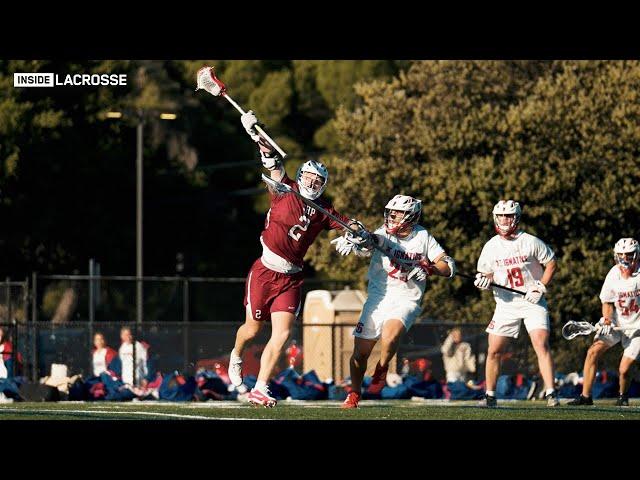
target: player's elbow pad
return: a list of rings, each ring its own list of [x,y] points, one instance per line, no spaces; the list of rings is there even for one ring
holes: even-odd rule
[[[282,163],[279,156],[277,154],[273,156],[266,156],[263,154],[261,154],[261,161],[264,167],[265,168],[270,171],[279,170],[282,168]]]
[[[450,271],[449,278],[451,278],[455,276],[456,272],[456,267],[455,260],[451,257],[447,255],[442,258],[442,259],[447,265]]]

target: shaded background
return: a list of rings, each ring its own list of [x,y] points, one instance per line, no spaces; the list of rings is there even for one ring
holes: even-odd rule
[[[286,168],[291,176],[301,161],[313,156],[327,163],[332,176],[327,192],[338,209],[374,228],[381,223],[383,206],[396,192],[417,196],[424,201],[423,223],[458,261],[461,271],[472,272],[483,244],[493,235],[491,208],[500,198],[514,198],[523,204],[522,226],[551,245],[558,256],[559,268],[548,294],[554,329],[554,353],[560,368],[580,369],[586,342],[564,342],[558,333],[567,319],[596,321],[600,314],[599,289],[613,261],[612,246],[619,237],[637,235],[640,62],[632,61],[284,61],[115,61],[68,62],[0,60],[0,248],[2,277],[23,279],[35,271],[44,274],[86,273],[90,257],[100,263],[102,275],[135,275],[135,127],[126,120],[104,120],[104,111],[131,108],[177,112],[177,121],[164,122],[150,116],[145,126],[144,163],[144,275],[243,276],[260,252],[259,236],[268,204],[259,181],[260,167],[254,146],[241,127],[238,113],[224,100],[194,90],[196,70],[205,64],[214,65],[236,102],[256,111],[267,130],[290,155]],[[425,316],[445,321],[480,322],[489,320],[495,305],[490,295],[476,291],[468,280],[433,279],[424,300]],[[13,88],[13,73],[38,71],[60,73],[128,73],[128,87]],[[326,242],[336,233],[323,234],[309,253],[309,278],[343,279],[363,288],[366,264],[357,258],[339,259]],[[54,282],[48,284],[51,317],[69,286]]]

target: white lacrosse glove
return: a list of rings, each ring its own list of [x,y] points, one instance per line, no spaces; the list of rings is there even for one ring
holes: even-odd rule
[[[547,290],[545,286],[541,281],[537,280],[535,283],[529,286],[524,297],[525,300],[535,304],[539,303],[543,295]]]
[[[241,115],[241,122],[247,133],[252,139],[254,142],[258,142],[261,139],[255,127],[258,123],[257,117],[252,110],[250,110]]]
[[[488,277],[483,274],[479,272],[476,274],[476,278],[474,281],[474,285],[478,288],[482,290],[486,290],[490,289],[491,281]]]
[[[342,255],[346,256],[359,247],[367,242],[367,238],[371,235],[366,230],[359,232],[361,236],[366,238],[361,238],[354,233],[350,231],[346,231],[344,235],[333,240],[329,243],[336,245],[336,251]]]
[[[426,280],[426,278],[434,273],[433,265],[426,261],[423,260],[411,270],[407,276],[407,280],[414,278],[416,282],[417,281],[422,281]]]
[[[426,280],[427,276],[428,276],[426,271],[421,267],[419,266],[415,266],[409,273],[407,276],[407,280],[414,278],[415,281],[420,282]]]
[[[606,319],[602,316],[597,324],[597,325],[601,326],[598,333],[598,336],[605,336],[609,335],[613,332],[613,328],[614,326],[610,319],[608,324],[606,323]]]
[[[335,244],[336,251],[342,255],[346,256],[350,254],[355,248],[355,244],[350,241],[347,237],[347,233],[343,236],[338,237],[330,242],[331,244]]]
[[[445,256],[441,259],[446,262],[449,268],[450,272],[449,278],[450,278],[454,277],[457,271],[455,261],[452,257],[448,256]]]

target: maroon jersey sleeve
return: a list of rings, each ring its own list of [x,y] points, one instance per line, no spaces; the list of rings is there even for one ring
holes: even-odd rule
[[[351,223],[351,219],[339,213],[335,209],[332,205],[327,203],[326,205],[321,205],[326,210],[347,224]],[[345,228],[341,224],[327,216],[326,217],[326,225],[325,229],[328,230],[337,229],[341,229]]]
[[[294,180],[290,179],[286,173],[283,177],[280,181],[280,182],[290,186],[290,187],[295,188],[297,192],[298,191],[297,184]],[[285,196],[274,193],[271,189],[268,189],[268,192],[272,206],[274,202],[278,202]]]

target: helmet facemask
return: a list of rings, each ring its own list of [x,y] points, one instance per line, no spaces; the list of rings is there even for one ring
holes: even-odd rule
[[[493,213],[494,226],[497,234],[503,237],[509,237],[515,233],[521,217],[521,208],[518,202],[511,200],[502,200],[494,206]]]
[[[408,196],[397,195],[386,205],[384,213],[385,227],[387,233],[393,235],[410,233],[413,227],[420,219],[422,209],[422,205],[421,201]]]
[[[632,253],[620,253],[616,254],[616,262],[623,268],[629,271],[635,270],[638,262],[638,252]]]
[[[322,195],[326,187],[328,178],[328,172],[325,166],[321,163],[316,161],[311,160],[304,163],[298,170],[296,179],[301,195],[310,200],[314,200]]]
[[[640,263],[640,246],[637,241],[631,238],[623,238],[617,242],[614,248],[614,258],[617,264],[625,271],[630,274],[634,272],[638,267]]]
[[[516,214],[494,214],[494,222],[496,231],[499,235],[504,236],[510,236],[516,231],[519,220]]]

